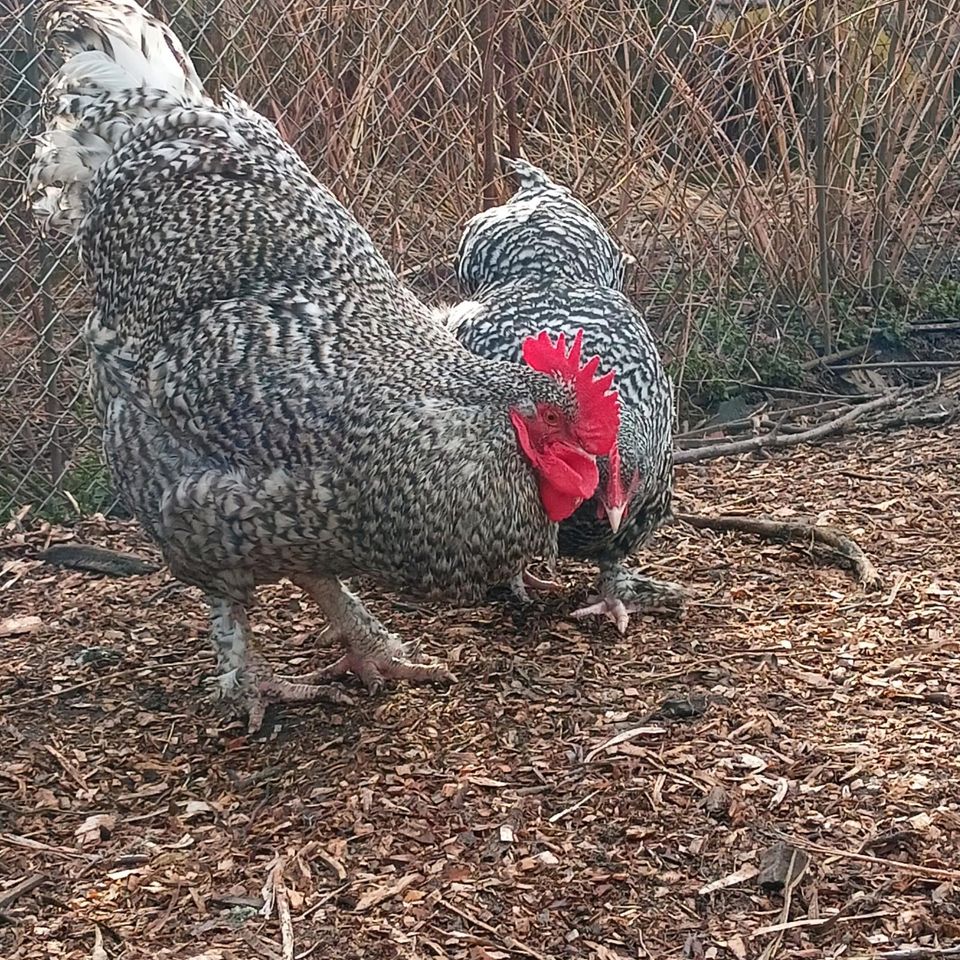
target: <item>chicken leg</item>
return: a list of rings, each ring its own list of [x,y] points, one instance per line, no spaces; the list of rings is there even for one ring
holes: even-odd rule
[[[325,698],[335,703],[353,703],[349,698],[333,689],[302,682],[276,679],[271,669],[255,648],[247,614],[243,603],[218,596],[210,596],[211,638],[218,660],[219,675],[217,679],[222,697],[236,701],[248,717],[248,733],[256,733],[262,725],[267,707],[273,702],[313,702]]]
[[[630,614],[643,611],[664,610],[676,613],[690,597],[689,591],[677,584],[645,577],[617,562],[600,563],[599,595],[591,598],[588,604],[572,613],[575,618],[581,619],[591,616],[604,616],[615,624],[620,634],[625,634],[629,623]]]
[[[562,592],[563,588],[559,583],[537,577],[528,570],[524,570],[521,574],[516,575],[509,583],[510,590],[520,602],[526,604],[530,602],[529,589],[543,593],[554,594]]]
[[[346,645],[347,651],[331,665],[302,680],[312,683],[333,678],[348,672],[354,672],[371,692],[379,691],[385,679],[400,679],[434,681],[454,681],[454,677],[444,664],[424,661],[408,651],[407,647],[396,635],[389,632],[336,577],[300,576],[294,580],[321,608],[328,623],[323,635]]]

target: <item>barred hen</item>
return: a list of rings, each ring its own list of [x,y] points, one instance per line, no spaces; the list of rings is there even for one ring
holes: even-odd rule
[[[489,586],[519,579],[532,559],[557,553],[557,522],[572,514],[597,489],[597,458],[610,452],[620,423],[613,371],[600,375],[598,358],[583,362],[580,333],[571,343],[542,334],[524,340],[522,367],[473,355],[437,326],[430,311],[400,283],[363,229],[262,117],[230,94],[218,105],[209,99],[176,36],[131,0],[59,0],[44,7],[40,22],[65,60],[45,90],[46,123],[26,190],[42,225],[75,235],[95,306],[86,326],[95,402],[103,422],[105,454],[115,486],[179,579],[202,588],[208,598],[222,691],[235,699],[256,731],[268,703],[335,695],[319,682],[351,670],[374,689],[386,678],[450,679],[444,665],[416,660],[340,580],[362,574],[393,590],[472,601]],[[322,607],[330,634],[347,652],[326,670],[297,682],[275,678],[255,649],[247,612],[258,584],[289,577]]]
[[[564,556],[599,561],[599,595],[574,616],[604,615],[625,633],[631,613],[654,606],[677,607],[686,595],[678,585],[651,580],[627,569],[622,562],[646,541],[671,512],[672,472],[672,389],[647,323],[622,291],[628,259],[592,212],[540,169],[520,160],[507,160],[519,179],[519,189],[508,203],[479,213],[467,224],[457,252],[456,271],[463,293],[471,298],[450,310],[449,323],[462,343],[479,356],[520,362],[523,339],[542,328],[557,333],[572,327],[582,327],[585,347],[614,362],[621,405],[621,421],[617,447],[600,465],[601,480],[596,496],[559,525],[559,549]]]

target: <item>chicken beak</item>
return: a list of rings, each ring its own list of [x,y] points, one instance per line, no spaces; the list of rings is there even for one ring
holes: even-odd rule
[[[627,503],[614,506],[607,506],[604,508],[610,524],[613,533],[616,534],[621,526],[622,520],[627,508]]]

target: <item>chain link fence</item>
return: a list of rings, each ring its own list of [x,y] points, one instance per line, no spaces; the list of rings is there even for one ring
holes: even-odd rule
[[[369,230],[403,278],[429,301],[457,299],[450,266],[460,228],[481,205],[506,200],[512,185],[500,177],[498,154],[521,152],[592,205],[637,257],[630,292],[650,315],[684,401],[706,403],[756,381],[790,386],[812,356],[840,351],[882,329],[893,338],[910,320],[955,318],[960,306],[959,186],[960,0],[878,2],[823,0],[785,4],[615,0],[327,0],[150,0],[150,11],[173,24],[209,89],[233,88],[267,116]],[[0,12],[0,230],[0,516],[29,504],[50,514],[104,510],[112,501],[85,387],[85,356],[80,334],[86,308],[74,250],[38,240],[18,196],[32,148],[40,88],[49,68],[34,46],[34,6]]]

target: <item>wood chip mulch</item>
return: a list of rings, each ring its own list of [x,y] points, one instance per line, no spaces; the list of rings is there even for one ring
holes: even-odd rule
[[[568,614],[587,594],[592,571],[567,564],[561,570],[570,590],[524,609],[499,598],[476,610],[404,605],[365,587],[363,595],[392,628],[450,664],[459,680],[447,689],[398,683],[374,698],[346,680],[356,705],[275,709],[267,735],[253,741],[211,696],[204,606],[198,591],[171,586],[166,571],[121,581],[50,568],[30,556],[50,543],[74,539],[157,557],[131,524],[95,519],[70,528],[0,527],[0,955],[7,960],[450,958],[454,960],[686,958],[928,958],[960,955],[960,428],[847,437],[824,445],[679,468],[677,511],[744,514],[830,523],[857,539],[881,571],[883,588],[870,594],[820,552],[673,525],[637,561],[653,575],[693,587],[698,597],[682,617],[636,616],[625,639],[608,624],[576,624]],[[264,588],[254,623],[265,652],[286,675],[332,660],[314,608],[293,587]]]

